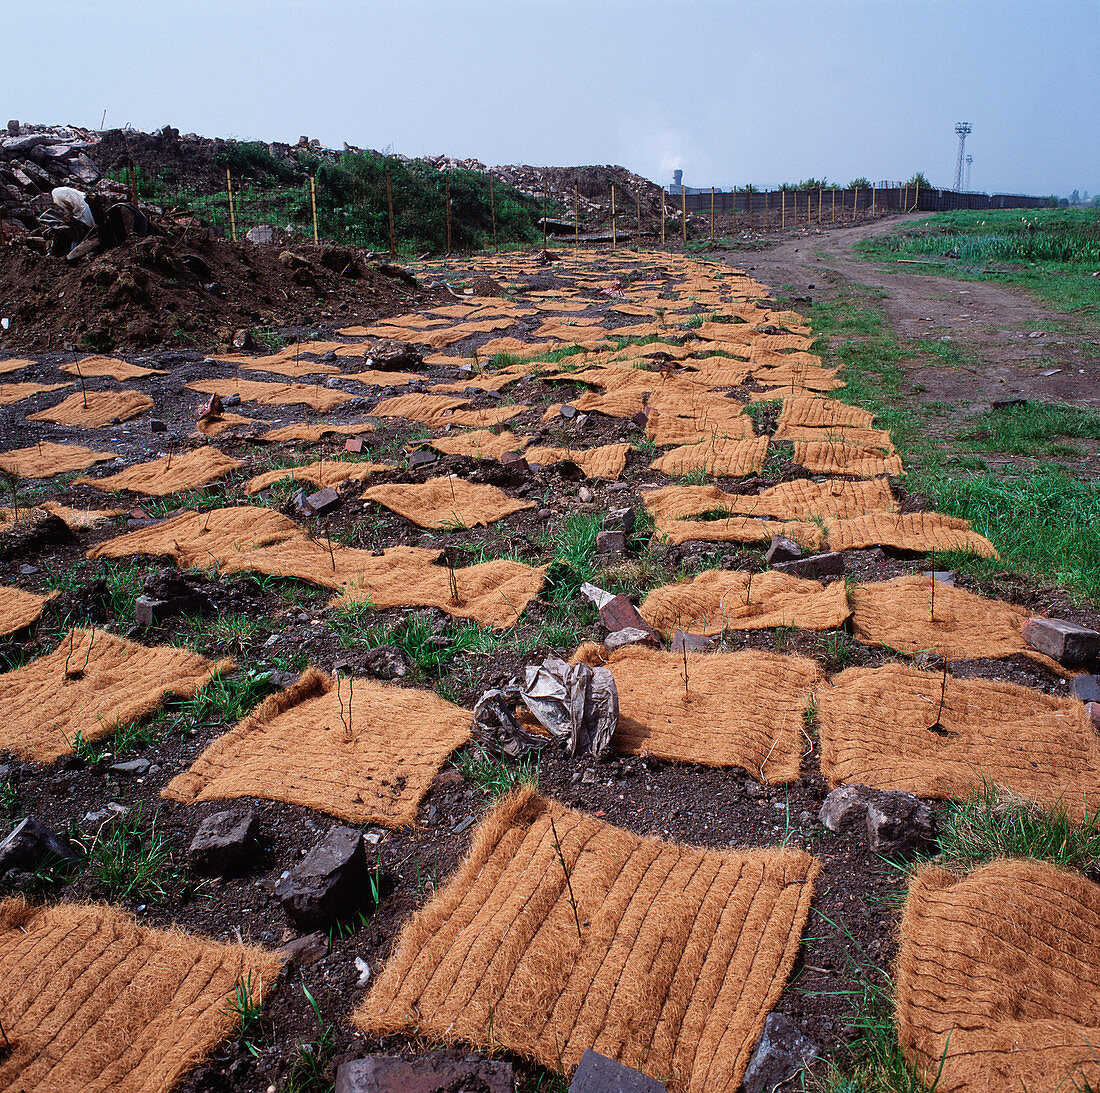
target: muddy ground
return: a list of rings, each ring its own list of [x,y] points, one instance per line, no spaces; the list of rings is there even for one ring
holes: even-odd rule
[[[547,753],[538,768],[540,791],[634,831],[710,847],[800,845],[824,863],[802,952],[779,1008],[843,1065],[862,977],[890,964],[905,876],[894,866],[868,853],[860,836],[831,836],[816,820],[827,787],[815,772],[790,787],[764,787],[743,772],[623,756],[598,763]],[[919,276],[887,278],[847,253],[852,241],[896,226],[896,218],[861,227],[776,239],[768,248],[705,256],[743,268],[782,295],[829,299],[844,283],[881,284],[890,294],[882,302],[901,339],[946,335],[961,340],[976,361],[974,368],[920,371],[908,377],[915,395],[975,404],[1007,393],[1095,404],[1100,361],[1086,356],[1066,320],[1007,288]],[[465,819],[480,817],[491,801],[448,764],[420,806],[418,826],[402,833],[370,828],[385,885],[380,906],[332,934],[327,955],[313,964],[288,968],[266,1007],[255,1054],[239,1041],[222,1046],[182,1084],[187,1092],[287,1088],[304,1042],[317,1040],[319,1028],[302,989],[309,989],[334,1032],[325,1074],[339,1061],[371,1051],[424,1051],[439,1046],[400,1039],[368,1040],[350,1028],[346,1018],[361,998],[356,956],[380,971],[404,922],[446,878],[470,843]],[[261,857],[243,879],[199,880],[185,870],[185,848],[196,828],[220,803],[186,807],[158,800],[158,790],[228,726],[215,720],[176,733],[166,726],[158,740],[122,757],[146,757],[154,764],[140,779],[111,775],[107,764],[68,757],[46,767],[14,762],[6,817],[34,814],[56,830],[88,830],[87,818],[113,802],[156,811],[174,861],[166,894],[126,902],[143,924],[180,926],[205,936],[278,945],[294,935],[272,890],[275,879],[314,845],[333,821],[319,812],[263,800],[253,800],[264,834]],[[228,614],[246,616],[257,624],[243,637],[212,631],[192,636],[203,653],[229,655],[258,671],[293,672],[308,663],[327,669],[356,653],[342,646],[325,593],[302,583],[223,579]],[[93,584],[103,570],[82,557],[90,546],[165,510],[136,495],[124,495],[120,507],[131,511],[93,532],[0,562],[0,583],[42,592],[61,573],[70,591],[36,628],[0,644],[0,655],[11,665],[53,646],[67,621],[96,622],[150,643],[182,639],[187,626],[178,619],[138,636],[125,605],[102,603]],[[522,512],[486,529],[446,537],[452,549],[504,544],[523,560],[547,560],[545,529],[569,513],[638,504],[637,487],[661,481],[640,459],[631,459],[621,485],[585,480],[567,465],[543,471],[509,491],[538,497],[551,518]],[[131,384],[153,394],[168,434],[151,437],[147,417],[107,429],[120,453],[145,457],[186,446],[199,397],[183,385],[226,370],[206,364],[203,351],[159,340],[140,353],[120,354],[166,370],[166,375]],[[448,697],[468,707],[483,690],[566,645],[537,644],[553,606],[543,597],[514,629],[514,640],[532,650],[457,658],[442,675],[405,681],[445,689]],[[763,569],[762,551],[728,544],[665,547],[636,542],[627,558],[596,571],[595,581],[659,583],[712,566]],[[298,337],[420,306],[424,298],[373,300],[339,281],[324,300],[250,305],[280,337]],[[442,545],[442,537],[379,508],[359,505],[352,489],[327,533],[355,546]],[[725,648],[760,647],[816,656],[829,672],[885,659],[842,632],[833,636],[794,632],[733,635]],[[274,451],[225,440],[221,449],[253,461],[241,474],[190,503],[240,500],[239,481],[283,457],[335,453],[343,438]],[[533,407],[507,426],[517,432],[548,435],[541,411],[576,392],[576,386],[526,380],[510,393]],[[1066,684],[1027,661],[958,661],[951,671],[1007,679],[1063,694]],[[927,569],[927,559],[871,549],[847,555],[848,574],[869,581]],[[55,399],[40,397],[0,409],[0,449],[26,447],[36,438],[25,416]],[[33,500],[102,506],[104,495],[63,478],[28,487]],[[588,445],[641,437],[634,423],[592,415],[570,440]],[[1059,590],[1022,580],[998,592],[1041,612],[1065,605]],[[452,457],[423,472],[400,472],[393,480],[409,481],[450,470],[496,482],[500,469]],[[40,882],[37,894],[70,899],[99,898],[102,893],[86,873],[56,883]],[[74,354],[44,350],[26,376],[49,383],[72,378],[56,370]],[[576,602],[571,641],[604,635],[591,610]],[[371,453],[391,456],[403,438],[399,430],[382,428],[366,437]],[[311,417],[303,407],[249,408],[249,415],[283,423]],[[555,1088],[539,1070],[520,1064],[522,1089]],[[332,421],[357,419],[370,407],[352,405],[327,415]],[[429,623],[445,636],[453,626],[441,613],[427,612]],[[1100,616],[1088,607],[1062,613],[1096,625]],[[786,465],[760,486],[804,472]],[[1047,379],[1037,373],[1059,360],[1064,373]],[[141,574],[158,569],[158,559],[137,560]],[[587,505],[577,498],[583,485],[596,495]],[[1041,340],[1027,336],[1045,324],[1051,331]],[[108,381],[88,380],[88,390],[109,388]],[[389,611],[380,620],[396,621],[406,612]],[[246,308],[243,285],[235,306]],[[495,405],[483,395],[472,406]],[[7,258],[0,277],[13,276]]]

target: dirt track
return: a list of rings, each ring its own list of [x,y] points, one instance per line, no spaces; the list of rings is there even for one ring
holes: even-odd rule
[[[915,273],[895,273],[878,264],[857,260],[851,249],[856,242],[893,233],[902,223],[926,218],[914,213],[825,232],[803,233],[763,252],[729,251],[720,255],[781,292],[796,297],[833,298],[839,286],[850,283],[884,290],[888,294],[882,302],[901,342],[916,342],[922,339],[951,339],[978,361],[968,367],[949,370],[940,367],[916,369],[909,380],[926,388],[926,399],[966,400],[974,410],[992,398],[1020,397],[1100,405],[1100,364],[1095,347],[1083,342],[1081,321],[1043,306],[1022,291],[994,283],[958,280]],[[1054,376],[1038,375],[1051,367],[1063,370]]]

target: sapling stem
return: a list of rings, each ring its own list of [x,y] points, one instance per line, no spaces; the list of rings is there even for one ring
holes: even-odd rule
[[[583,940],[577,905],[571,883],[571,872],[565,861],[564,855],[556,831],[552,812],[549,817],[554,843],[554,847],[564,872],[568,894],[578,935],[579,942]]]

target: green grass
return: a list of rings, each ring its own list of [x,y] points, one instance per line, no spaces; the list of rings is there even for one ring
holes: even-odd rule
[[[1064,806],[1045,809],[986,782],[966,800],[949,804],[940,820],[940,861],[967,870],[1000,857],[1024,858],[1049,862],[1059,867],[1079,871],[1094,879],[1100,879],[1100,812],[1085,816],[1083,823],[1071,818]]]
[[[547,573],[547,587],[552,599],[559,601],[572,600],[578,593],[581,585],[592,577],[597,536],[602,526],[602,516],[597,514],[575,513],[567,516],[551,534],[550,541],[554,554]]]
[[[146,819],[144,805],[138,805],[125,815],[107,822],[96,834],[87,852],[86,867],[110,901],[153,896],[166,896],[166,883],[180,876],[180,870],[174,866],[167,844],[157,822],[157,812]]]
[[[1064,454],[1065,445],[1057,443],[1059,438],[1100,439],[1100,412],[1067,404],[1029,401],[1023,405],[992,409],[970,419],[970,426],[956,438],[966,446],[974,449],[1035,457]]]
[[[155,719],[147,725],[148,730],[159,735],[194,735],[199,729],[237,721],[247,715],[261,699],[276,689],[269,672],[253,668],[243,672],[232,674],[215,673],[206,687],[188,699],[168,698]]]
[[[855,250],[860,257],[882,263],[892,263],[899,272],[914,272],[974,281],[991,281],[1019,287],[1061,310],[1097,312],[1100,307],[1092,274],[1100,263],[1100,211],[1088,209],[1065,210],[995,210],[978,212],[960,211],[941,213],[902,227],[888,236],[856,243]]]
[[[333,1089],[332,1066],[336,1049],[336,1031],[333,1025],[325,1019],[315,998],[306,986],[302,984],[302,991],[312,1011],[317,1027],[317,1035],[300,1043],[287,1078],[281,1087],[282,1093],[327,1093]]]
[[[495,799],[505,794],[518,785],[538,786],[538,758],[533,756],[515,762],[502,756],[495,757],[476,743],[470,745],[453,760],[453,765],[467,781],[473,784],[486,796]]]

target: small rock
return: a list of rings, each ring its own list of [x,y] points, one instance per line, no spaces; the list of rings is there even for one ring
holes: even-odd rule
[[[602,1055],[589,1048],[584,1053],[570,1083],[569,1093],[666,1093],[666,1086],[654,1079],[619,1062]]]
[[[515,1081],[513,1064],[472,1055],[460,1059],[439,1053],[410,1059],[394,1056],[375,1056],[344,1062],[337,1068],[334,1093],[451,1093],[476,1090],[480,1093],[514,1093]]]
[[[355,967],[360,972],[356,984],[356,989],[365,989],[369,982],[371,975],[371,969],[368,963],[358,956],[354,961]]]
[[[345,441],[345,451],[350,453],[357,454],[363,452],[364,443],[361,438],[353,438]]]
[[[409,453],[407,457],[407,465],[412,469],[430,465],[436,462],[438,458],[437,452],[429,448],[423,448]]]
[[[636,514],[633,508],[627,507],[623,508],[610,509],[603,522],[603,529],[610,531],[620,531],[627,537],[633,534],[636,524]]]
[[[336,824],[306,857],[276,883],[275,892],[291,922],[300,929],[325,929],[338,919],[347,917],[361,905],[367,889],[367,874],[366,859],[361,833],[358,829]]]
[[[1090,718],[1094,730],[1100,733],[1100,702],[1089,702],[1086,706],[1086,710]]]
[[[744,1075],[742,1087],[745,1093],[771,1093],[778,1088],[784,1087],[802,1070],[820,1054],[820,1048],[811,1040],[786,1016],[772,1012],[766,1019],[763,1032],[750,1059]]]
[[[577,416],[577,409],[570,404],[566,403],[561,406],[559,413],[561,417],[565,419],[570,420]]]
[[[371,648],[360,659],[365,671],[376,678],[386,680],[404,678],[411,670],[411,663],[406,653],[399,647],[392,645],[382,645]]]
[[[316,963],[328,955],[329,951],[329,944],[327,935],[320,932],[313,932],[301,936],[290,941],[281,947],[278,952],[286,961],[292,965],[300,967],[308,966]]]
[[[148,773],[151,765],[149,760],[144,758],[139,758],[134,760],[117,762],[110,765],[108,769],[113,773],[125,776],[141,776]]]
[[[598,775],[596,771],[588,768],[587,770],[583,771],[580,778],[580,783],[586,785],[593,785],[597,783],[598,779]]]
[[[903,792],[884,792],[868,804],[866,826],[869,850],[884,856],[909,857],[932,846],[935,841],[935,819],[930,805],[912,794]]]
[[[1071,691],[1075,697],[1086,703],[1100,703],[1100,676],[1094,675],[1080,675],[1071,680]]]
[[[0,876],[11,870],[34,871],[51,858],[61,861],[73,860],[77,856],[71,845],[35,818],[28,816],[20,821],[0,844]]]
[[[322,515],[338,508],[340,504],[340,496],[333,487],[326,487],[304,497],[304,507],[315,515]]]
[[[626,538],[623,531],[610,531],[602,530],[597,533],[596,542],[596,550],[597,554],[620,555],[625,552],[626,544]]]
[[[245,235],[246,240],[254,244],[272,244],[275,240],[275,230],[271,225],[261,224],[250,229]]]
[[[241,401],[241,397],[239,393],[235,392],[230,394],[223,400],[226,407],[232,407],[240,405]]]
[[[937,582],[952,587],[956,585],[956,573],[952,571],[926,571],[921,575],[928,577]]]
[[[765,561],[769,564],[792,561],[801,558],[803,553],[802,549],[798,543],[782,535],[773,535],[770,546],[765,554]]]
[[[232,345],[234,349],[250,351],[255,348],[255,343],[251,331],[243,328],[235,331],[232,337]]]
[[[38,567],[30,564],[22,564],[19,568],[19,574],[26,576],[37,574],[40,571]]]
[[[1021,629],[1022,639],[1040,652],[1066,665],[1076,665],[1088,662],[1100,653],[1100,632],[1063,620],[1034,618],[1025,621]]]
[[[608,651],[613,651],[624,646],[634,644],[643,644],[654,646],[658,644],[654,639],[651,632],[632,627],[627,627],[611,633],[605,638],[604,643]]]
[[[660,638],[649,624],[644,620],[627,596],[620,594],[612,597],[598,607],[600,620],[609,631],[613,632],[627,628],[640,629],[650,634],[655,642],[660,643]]]
[[[455,825],[452,829],[452,834],[462,834],[474,824],[475,818],[471,816],[468,816]]]
[[[152,433],[163,433],[167,431],[167,425],[163,420],[157,419],[152,419],[150,422],[150,429]]]
[[[581,584],[579,591],[582,596],[587,599],[598,609],[602,608],[604,605],[614,598],[614,594],[602,589],[587,582]]]
[[[578,491],[578,500],[582,503],[589,504],[595,502],[595,496],[591,489],[583,485]]]
[[[849,834],[861,829],[865,829],[867,806],[875,791],[862,784],[840,786],[828,794],[818,813],[819,820],[829,831],[839,834]]]
[[[649,413],[643,410],[636,413],[630,418],[631,422],[643,430],[647,428]]]
[[[799,577],[816,580],[826,576],[842,576],[845,571],[843,556],[841,552],[827,552],[779,562],[774,565],[775,570]]]
[[[716,643],[711,639],[704,636],[676,630],[671,637],[670,650],[674,653],[682,653],[686,651],[692,653],[704,653],[713,651],[716,647]]]
[[[258,821],[254,810],[218,812],[208,817],[199,827],[188,848],[187,854],[192,867],[204,874],[227,876],[240,872],[247,856],[254,850]]]

